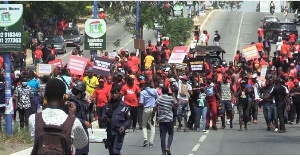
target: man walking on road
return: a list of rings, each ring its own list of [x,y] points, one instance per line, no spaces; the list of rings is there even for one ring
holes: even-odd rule
[[[169,89],[167,86],[163,86],[165,87],[162,87],[162,93],[163,95],[158,98],[156,102],[158,111],[157,114],[158,114],[157,118],[158,118],[160,134],[161,144],[162,155],[171,155],[170,149],[173,139],[174,132],[173,117],[173,112],[172,108],[173,108],[177,105],[177,101],[175,100],[173,96],[169,96],[168,93]],[[168,137],[167,148],[166,145],[166,134],[168,132]]]
[[[218,30],[215,31],[215,35],[213,41],[213,42],[215,46],[219,46],[219,42],[221,38],[221,37],[218,32]]]
[[[154,120],[155,115],[155,111],[153,111],[153,109],[156,105],[155,101],[158,97],[158,94],[156,89],[155,88],[151,88],[151,82],[146,82],[146,88],[141,92],[139,101],[140,105],[144,106],[142,118],[143,120],[143,127],[142,125],[144,141],[143,146],[144,147],[148,145],[147,127],[147,123],[150,127],[150,132],[149,147],[153,147],[154,142],[155,130],[155,122],[154,124],[155,118]]]
[[[282,85],[282,80],[277,78],[275,86],[271,89],[270,94],[271,97],[274,97],[277,109],[279,121],[280,122],[279,129],[280,129],[279,133],[283,133],[286,132],[285,124],[284,119],[284,111],[287,106],[287,110],[289,110],[290,106],[289,96],[289,92],[287,88],[286,87]]]

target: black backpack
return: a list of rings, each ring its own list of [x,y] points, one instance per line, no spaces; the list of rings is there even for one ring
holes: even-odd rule
[[[72,143],[71,134],[73,125],[76,118],[75,116],[69,115],[68,116],[66,120],[61,126],[53,125],[46,125],[42,117],[42,113],[37,113],[35,117],[35,138],[33,150],[32,149],[31,155],[71,155],[71,147]]]

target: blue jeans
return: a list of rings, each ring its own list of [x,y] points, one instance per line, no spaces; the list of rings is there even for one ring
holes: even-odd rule
[[[182,122],[182,116],[184,119],[184,123],[186,128],[187,126],[187,111],[188,101],[179,101],[179,107],[177,109],[177,116],[179,124],[179,126],[182,126],[181,120]]]
[[[270,127],[271,122],[273,121],[273,122],[275,126],[275,128],[278,128],[278,120],[277,111],[276,104],[272,103],[267,103],[263,105],[263,112],[265,119],[266,122],[268,127]]]
[[[174,131],[174,126],[173,121],[171,122],[159,122],[160,137],[161,141],[161,149],[163,153],[167,150],[165,149],[170,149],[173,139]],[[168,135],[167,146],[166,145],[166,136],[167,132],[169,136]]]
[[[197,106],[196,108],[195,106],[196,114],[196,121],[195,119],[196,124],[195,124],[197,129],[200,129],[200,121],[202,115],[203,126],[203,129],[207,128],[206,127],[206,121],[207,107],[203,107]]]
[[[38,94],[35,94],[33,100],[34,101],[35,113],[37,113],[37,112],[40,108],[40,103],[39,105],[40,99],[40,98]]]

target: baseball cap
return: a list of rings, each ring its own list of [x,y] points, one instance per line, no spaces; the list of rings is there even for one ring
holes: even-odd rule
[[[294,83],[299,83],[299,80],[298,79],[294,79]]]

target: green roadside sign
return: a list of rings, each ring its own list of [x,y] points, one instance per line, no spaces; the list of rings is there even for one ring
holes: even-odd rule
[[[0,4],[0,52],[11,52],[22,51],[23,49],[23,5],[21,4]]]
[[[85,23],[85,30],[84,49],[86,50],[106,50],[106,24],[105,20],[101,19],[87,19]]]

